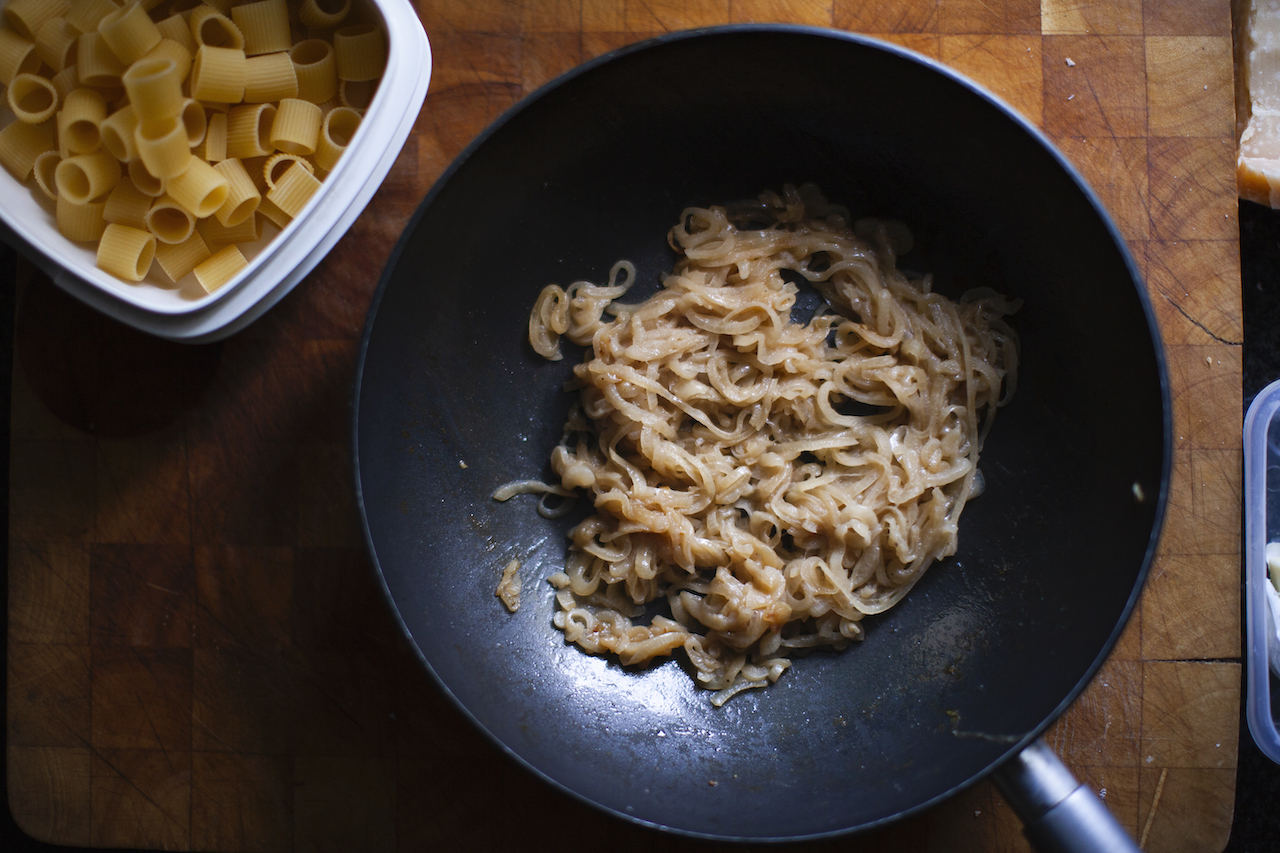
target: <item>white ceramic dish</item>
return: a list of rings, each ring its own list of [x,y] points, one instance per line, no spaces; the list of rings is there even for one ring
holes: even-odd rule
[[[237,277],[213,294],[204,294],[190,275],[175,287],[156,268],[145,282],[135,285],[111,277],[96,268],[94,248],[66,240],[56,231],[51,210],[26,186],[17,183],[8,172],[0,169],[0,236],[23,251],[63,289],[122,322],[166,339],[200,342],[226,337],[254,320],[295,287],[327,253],[365,207],[392,166],[407,137],[425,97],[431,71],[431,47],[409,0],[368,0],[381,19],[388,35],[388,63],[377,93],[347,151],[303,212],[285,229],[245,251],[251,262]]]

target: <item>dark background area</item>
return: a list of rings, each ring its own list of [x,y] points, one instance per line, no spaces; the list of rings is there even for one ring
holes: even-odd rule
[[[1280,212],[1241,201],[1240,214],[1243,307],[1244,313],[1243,404],[1246,409],[1256,395],[1271,382],[1280,378]],[[1232,853],[1267,853],[1280,848],[1280,767],[1261,753],[1252,740],[1242,709],[1240,720],[1239,760],[1233,828],[1226,850]],[[4,488],[0,490],[0,522],[7,543],[10,378],[12,373],[15,302],[15,258],[13,250],[0,244],[0,467],[4,472]],[[26,837],[16,826],[8,808],[7,779],[0,777],[0,785],[5,805],[0,822],[0,843],[10,852],[70,850],[43,844]],[[0,632],[0,652],[7,654],[7,572],[6,583],[0,585],[0,612],[6,620],[5,630]],[[7,679],[0,697],[7,696]]]

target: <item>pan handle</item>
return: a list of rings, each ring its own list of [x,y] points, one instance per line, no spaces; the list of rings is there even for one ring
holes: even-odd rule
[[[993,778],[998,788],[1024,823],[1024,833],[1035,848],[1042,853],[1136,853],[1139,849],[1131,837],[1088,786],[1077,781],[1071,772],[1046,743],[1038,739],[995,771]]]

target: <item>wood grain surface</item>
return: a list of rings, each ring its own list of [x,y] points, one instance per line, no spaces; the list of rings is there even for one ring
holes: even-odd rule
[[[349,392],[363,318],[389,250],[432,183],[474,136],[534,88],[590,58],[661,32],[733,21],[789,21],[872,33],[933,57],[977,79],[1045,130],[1097,189],[1141,265],[1164,335],[1174,394],[1175,464],[1167,525],[1141,607],[1096,680],[1047,737],[1149,851],[1221,851],[1231,826],[1240,699],[1241,319],[1230,20],[1227,0],[534,0],[416,0],[434,51],[435,70],[425,108],[386,182],[347,236],[297,290],[252,327],[221,343],[195,347],[166,344],[122,327],[76,304],[23,264],[11,422],[7,763],[11,809],[20,826],[36,838],[64,845],[230,851],[539,849],[586,843],[623,851],[720,849],[621,823],[548,788],[476,733],[424,674],[380,599],[359,537],[348,451]],[[925,814],[871,834],[806,845],[805,850],[1022,851],[1021,827],[991,785],[983,783]]]

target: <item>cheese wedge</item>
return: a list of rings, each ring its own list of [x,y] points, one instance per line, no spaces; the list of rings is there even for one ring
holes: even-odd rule
[[[1238,193],[1241,198],[1280,209],[1280,0],[1233,0],[1233,18],[1236,72],[1236,128],[1239,145],[1237,169]]]

